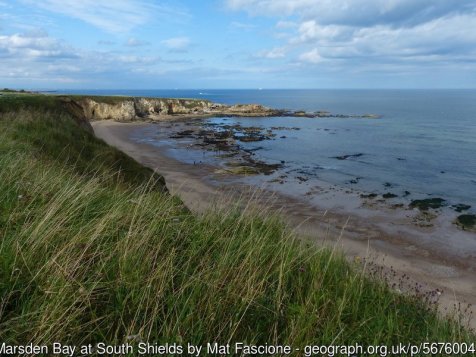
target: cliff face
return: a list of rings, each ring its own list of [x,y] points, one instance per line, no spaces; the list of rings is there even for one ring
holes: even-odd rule
[[[276,111],[262,106],[253,104],[249,105],[235,105],[231,106],[218,104],[203,100],[181,99],[141,98],[114,98],[107,101],[96,100],[88,97],[77,99],[66,97],[62,99],[66,104],[69,110],[77,117],[82,117],[89,121],[104,120],[112,119],[120,121],[131,121],[143,118],[158,120],[172,116],[184,116],[191,115],[204,116],[233,115],[268,116],[276,114]]]
[[[98,102],[92,99],[87,98],[80,101],[85,117],[89,120],[100,120],[113,119],[123,121],[129,121],[138,118],[153,115],[166,115],[183,114],[204,113],[212,104],[206,101],[185,100],[179,99],[161,99],[143,98],[125,99],[116,103],[112,103]]]

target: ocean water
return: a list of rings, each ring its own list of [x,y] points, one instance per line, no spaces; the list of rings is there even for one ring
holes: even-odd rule
[[[325,110],[335,114],[364,114],[368,113],[381,115],[381,119],[347,118],[296,118],[286,117],[264,118],[212,118],[210,122],[238,123],[245,126],[280,127],[296,127],[300,129],[277,131],[276,139],[242,144],[246,149],[255,149],[256,158],[269,162],[285,162],[286,172],[293,172],[330,183],[363,191],[379,193],[391,192],[400,196],[408,190],[411,198],[442,197],[452,204],[461,203],[471,204],[476,209],[476,90],[178,90],[90,91],[61,91],[65,93],[92,94],[114,94],[157,97],[200,98],[227,104],[240,103],[257,103],[276,108],[312,111]],[[337,160],[336,156],[357,155],[344,160]]]

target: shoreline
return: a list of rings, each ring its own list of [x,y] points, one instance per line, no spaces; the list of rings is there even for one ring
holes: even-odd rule
[[[426,282],[420,288],[426,291],[436,291],[439,296],[440,310],[450,310],[459,303],[468,303],[474,306],[476,302],[476,288],[472,273],[476,267],[470,263],[464,264],[456,256],[448,257],[442,252],[437,254],[417,244],[409,245],[408,239],[399,232],[389,233],[362,217],[317,208],[303,200],[261,190],[261,203],[272,211],[278,211],[288,224],[301,235],[319,244],[325,244],[337,247],[343,251],[349,259],[370,261],[390,275],[396,272],[396,280],[407,275],[411,280],[404,289]],[[164,176],[168,187],[172,194],[177,194],[192,211],[201,213],[212,207],[224,197],[235,197],[239,195],[244,198],[255,195],[256,190],[249,187],[237,185],[226,179],[214,183],[206,179],[215,168],[210,165],[194,165],[180,162],[166,155],[163,148],[144,143],[138,143],[130,138],[133,131],[151,124],[144,123],[120,123],[112,121],[91,122],[97,136],[135,159],[142,164],[155,170]],[[474,318],[470,326],[476,328]]]

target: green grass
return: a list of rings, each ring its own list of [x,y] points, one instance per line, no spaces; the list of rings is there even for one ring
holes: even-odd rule
[[[456,322],[438,317],[436,310],[419,298],[398,294],[382,282],[368,278],[362,268],[351,266],[340,253],[307,244],[293,236],[276,217],[231,208],[227,211],[213,211],[200,217],[192,215],[178,200],[162,190],[161,179],[125,155],[110,147],[79,126],[67,113],[39,105],[0,113],[0,341],[12,344],[49,344],[55,341],[77,345],[97,342],[118,343],[145,341],[163,343],[245,342],[259,344],[290,344],[298,348],[310,344],[392,344],[428,341],[474,341],[474,337]]]

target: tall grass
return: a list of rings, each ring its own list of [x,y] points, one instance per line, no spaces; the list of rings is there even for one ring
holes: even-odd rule
[[[157,177],[80,128],[66,116],[38,110],[4,114],[0,119],[0,342],[46,344],[56,341],[73,344],[101,342],[117,343],[145,341],[161,343],[181,343],[234,342],[288,344],[298,347],[310,344],[391,344],[428,341],[468,341],[475,337],[455,322],[442,318],[422,300],[393,292],[384,283],[367,278],[363,270],[348,264],[340,253],[304,243],[288,231],[278,218],[249,210],[214,211],[200,217],[190,214],[177,199],[157,188]],[[137,176],[133,169],[123,171],[123,167],[137,167]]]

